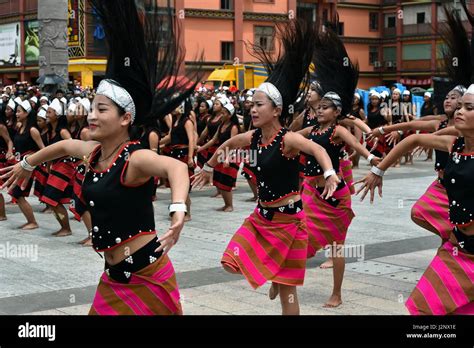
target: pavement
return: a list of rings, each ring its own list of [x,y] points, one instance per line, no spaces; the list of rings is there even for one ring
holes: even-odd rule
[[[309,261],[304,285],[297,290],[302,315],[408,315],[404,303],[435,254],[440,244],[439,238],[415,225],[410,219],[410,208],[435,178],[433,163],[415,159],[415,165],[389,169],[384,179],[383,200],[377,196],[374,206],[353,196],[353,206],[356,216],[350,227],[346,245],[359,252],[347,260],[343,286],[343,304],[337,308],[327,309],[322,307],[332,291],[332,270],[318,268],[326,258],[323,251]],[[71,220],[73,236],[59,238],[51,236],[59,227],[52,215],[39,213],[44,208],[34,196],[30,200],[41,228],[27,233],[16,228],[24,223],[24,218],[16,205],[7,205],[7,221],[0,222],[0,315],[86,315],[89,310],[99,278],[103,270],[103,260],[90,248],[80,246],[76,242],[86,237],[85,225]],[[280,300],[270,301],[268,295],[269,283],[254,291],[243,277],[226,273],[220,266],[220,259],[230,238],[254,208],[254,203],[244,202],[251,197],[251,190],[240,176],[234,194],[234,212],[226,213],[214,211],[223,205],[222,199],[209,197],[216,190],[211,187],[192,194],[192,221],[186,223],[179,242],[169,254],[177,274],[184,314],[189,315],[268,315],[281,313]],[[170,195],[167,189],[158,189],[158,200],[154,202],[157,230],[164,232],[169,224],[167,213]],[[354,171],[354,176],[359,179],[368,172],[369,167],[363,159],[360,168]]]

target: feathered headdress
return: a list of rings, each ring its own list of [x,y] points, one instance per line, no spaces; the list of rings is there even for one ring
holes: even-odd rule
[[[125,110],[131,112],[134,125],[141,125],[147,122],[147,118],[160,118],[169,113],[182,103],[195,89],[200,73],[199,68],[192,79],[177,79],[180,66],[184,60],[184,54],[180,49],[176,26],[169,2],[167,7],[158,7],[157,2],[147,2],[146,7],[142,5],[138,8],[135,0],[89,0],[103,26],[108,49],[107,59],[106,79],[98,91],[109,97]],[[190,87],[189,80],[196,81]],[[158,84],[164,87],[157,89]]]
[[[269,75],[266,81],[261,87],[277,106],[282,106],[282,114],[279,121],[284,125],[293,111],[290,106],[295,102],[298,97],[307,87],[309,80],[309,67],[313,53],[313,47],[309,43],[313,42],[316,38],[315,30],[308,24],[302,21],[296,20],[291,20],[282,24],[276,24],[276,33],[275,37],[280,43],[280,49],[275,60],[261,47],[257,45],[247,45],[250,54],[263,63]]]
[[[332,100],[335,105],[341,108],[341,117],[344,117],[351,111],[354,94],[357,86],[359,74],[359,68],[357,63],[354,64],[349,57],[345,47],[341,39],[333,28],[337,27],[337,17],[332,24],[325,27],[320,27],[317,38],[314,44],[315,47],[314,52],[313,62],[315,69],[315,76],[323,91],[327,98]],[[340,97],[338,98],[334,94]]]

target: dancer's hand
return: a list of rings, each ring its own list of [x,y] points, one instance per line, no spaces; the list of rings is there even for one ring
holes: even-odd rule
[[[334,174],[327,178],[326,181],[325,186],[322,195],[323,199],[329,199],[334,193],[335,192],[340,181],[339,177],[335,174]]]
[[[195,168],[194,167],[194,163],[193,159],[190,159],[188,162],[188,167],[191,169]]]
[[[371,132],[366,134],[366,141],[374,141],[374,140],[379,138],[383,136],[382,135],[379,130],[380,129],[376,128],[371,131]]]
[[[380,197],[382,198],[382,186],[383,182],[382,177],[381,177],[370,172],[366,177],[354,183],[354,185],[356,185],[360,183],[364,184],[357,190],[356,195],[359,195],[360,192],[363,191],[362,198],[361,196],[361,200],[362,202],[369,191],[370,191],[370,203],[372,204],[374,200],[375,190],[375,188],[378,188],[378,192]]]
[[[400,141],[401,137],[397,130],[392,132],[386,135],[387,142],[390,146],[393,142],[394,145]]]
[[[371,161],[370,164],[373,166],[378,166],[382,160],[382,159],[378,157],[374,157]]]
[[[209,184],[210,184],[211,178],[211,173],[204,171],[206,170],[201,170],[201,171],[191,177],[192,183],[192,189],[196,189],[200,190],[203,187]]]
[[[164,254],[167,254],[172,247],[178,242],[182,228],[183,228],[184,224],[185,212],[175,212],[172,217],[170,226],[166,234],[158,239],[161,244],[159,248],[155,250],[158,252],[163,251]]]
[[[15,165],[0,169],[0,174],[4,174],[0,176],[4,183],[0,188],[1,189],[7,188],[8,191],[12,190],[16,186],[19,184],[22,190],[26,189],[27,184],[33,172],[26,171],[21,167],[20,163],[15,164]]]
[[[14,154],[11,152],[7,152],[5,158],[6,156],[6,159],[7,161],[15,159],[14,158]]]

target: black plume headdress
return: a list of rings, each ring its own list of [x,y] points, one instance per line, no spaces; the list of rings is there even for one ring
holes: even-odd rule
[[[358,82],[359,72],[358,64],[352,62],[341,39],[332,27],[337,25],[337,18],[332,25],[320,28],[317,39],[314,46],[315,46],[313,62],[315,70],[315,76],[327,98],[331,100],[336,106],[341,108],[341,117],[345,117],[351,110],[354,94]],[[330,92],[335,93],[339,99],[332,94],[327,94]]]
[[[194,91],[199,79],[200,68],[191,79],[177,79],[180,66],[184,59],[184,53],[180,50],[177,30],[172,10],[168,1],[168,7],[159,7],[156,1],[146,1],[146,7],[142,1],[128,0],[89,0],[92,6],[102,23],[108,48],[106,78],[103,87],[110,92],[106,95],[117,96],[115,102],[122,100],[126,101],[129,96],[133,100],[132,104],[123,103],[118,105],[127,111],[135,111],[134,125],[141,125],[148,122],[148,118],[162,118],[173,110]],[[129,95],[121,92],[117,95],[117,86],[123,88]],[[189,80],[193,81],[190,86]],[[161,87],[157,89],[159,83]]]
[[[249,53],[263,63],[269,75],[266,82],[275,86],[281,96],[282,112],[280,119],[281,124],[285,125],[287,120],[294,110],[290,107],[307,87],[309,80],[309,66],[311,62],[313,51],[312,45],[308,44],[314,41],[316,37],[315,30],[308,24],[302,21],[296,20],[291,20],[282,24],[276,24],[276,33],[275,38],[280,41],[280,50],[275,60],[261,47],[257,45],[250,45]]]

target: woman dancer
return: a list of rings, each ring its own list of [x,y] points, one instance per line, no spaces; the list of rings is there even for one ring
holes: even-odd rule
[[[93,227],[91,232],[95,252],[104,251],[106,264],[98,286],[90,314],[123,315],[180,314],[179,292],[173,267],[166,253],[177,241],[183,226],[186,208],[184,203],[188,194],[189,182],[186,166],[178,161],[141,148],[138,142],[130,141],[129,136],[132,125],[139,126],[148,119],[168,114],[193,92],[196,83],[188,90],[182,82],[170,81],[167,89],[155,89],[159,82],[176,75],[181,62],[177,57],[182,57],[172,26],[167,26],[165,31],[163,24],[172,21],[171,9],[160,7],[160,12],[154,5],[145,12],[139,11],[134,0],[93,0],[94,9],[102,21],[106,36],[108,51],[106,78],[99,85],[88,120],[91,138],[98,142],[84,142],[76,139],[58,142],[24,160],[4,175],[8,180],[4,186],[12,186],[29,175],[28,171],[40,163],[65,156],[73,156],[81,159],[86,158],[88,168],[82,188],[85,201],[92,217]],[[155,230],[151,188],[154,176],[167,177],[170,181],[172,201],[170,212],[172,220],[169,230],[158,239]],[[123,64],[125,58],[130,59],[130,65]]]
[[[17,108],[18,131],[15,135],[13,142],[16,153],[15,157],[17,161],[21,161],[27,156],[35,152],[39,149],[44,148],[40,133],[36,127],[36,113],[29,102],[25,99]],[[24,230],[32,230],[38,228],[38,226],[31,206],[25,198],[28,197],[32,187],[33,182],[33,178],[29,178],[22,186],[22,188],[18,187],[13,188],[8,192],[16,201],[27,222],[18,228]]]
[[[232,189],[235,188],[239,167],[234,160],[229,163],[220,163],[214,168],[213,175],[213,184],[222,196],[224,201],[224,207],[217,209],[218,211],[229,212],[233,212],[233,206]],[[223,144],[228,140],[238,134],[240,129],[239,122],[232,104],[228,103],[223,108],[221,119],[222,123],[218,130],[212,139],[206,144],[202,148],[198,148],[198,152],[204,151],[211,146],[219,146]]]
[[[299,188],[298,152],[303,151],[314,156],[322,166],[327,180],[323,194],[324,198],[331,196],[335,189],[339,180],[331,166],[330,159],[321,147],[298,134],[289,131],[282,126],[290,116],[290,106],[297,98],[302,81],[306,76],[313,52],[306,44],[315,40],[314,30],[303,23],[291,20],[285,27],[279,27],[278,34],[285,52],[279,56],[276,64],[271,63],[264,50],[258,49],[258,57],[265,64],[269,72],[268,80],[258,88],[253,99],[254,105],[251,112],[253,124],[256,130],[237,135],[224,143],[204,167],[203,171],[195,175],[193,186],[199,187],[210,182],[212,168],[218,164],[218,156],[222,152],[251,145],[249,150],[258,153],[254,171],[257,175],[259,205],[245,221],[243,225],[235,234],[226,249],[221,262],[225,270],[232,273],[242,273],[253,288],[257,288],[266,282],[271,280],[270,298],[275,298],[279,292],[283,315],[298,315],[299,309],[296,287],[303,285],[306,261],[307,235]]]
[[[186,164],[188,168],[188,176],[191,177],[194,173],[195,166],[193,158],[194,158],[194,125],[188,113],[185,113],[185,101],[178,107],[172,112],[173,124],[169,135],[160,141],[160,145],[162,146],[170,144],[171,150],[171,157]],[[191,200],[188,194],[186,201],[187,214],[185,221],[191,221]]]
[[[60,229],[51,234],[56,237],[62,237],[71,235],[72,233],[69,222],[68,214],[64,204],[69,204],[72,196],[72,182],[74,175],[74,163],[70,157],[65,157],[51,161],[50,171],[41,198],[41,202],[45,203],[52,209],[55,216],[60,225]],[[49,123],[48,142],[48,146],[62,140],[71,139],[71,135],[67,127],[67,119],[64,117],[63,104],[60,100],[54,99],[48,108],[47,115]]]
[[[329,155],[333,167],[340,176],[340,182],[332,197],[328,199],[322,195],[324,184],[323,170],[315,158],[308,154],[304,172],[305,176],[302,193],[303,208],[306,215],[309,238],[308,257],[314,256],[317,251],[324,247],[332,249],[330,253],[333,266],[333,273],[334,281],[332,294],[324,307],[337,307],[342,304],[342,286],[345,264],[344,256],[340,251],[343,247],[349,226],[354,216],[351,206],[351,192],[342,177],[342,170],[340,170],[340,153],[343,148],[348,145],[371,162],[377,163],[377,159],[344,127],[338,126],[338,121],[349,115],[358,78],[358,67],[353,65],[350,61],[346,64],[347,53],[343,43],[334,31],[329,28],[319,33],[316,46],[314,63],[322,89],[326,92],[319,103],[316,114],[318,125],[306,128],[298,133],[323,147]]]

